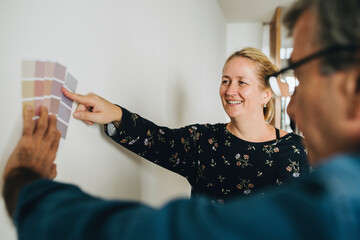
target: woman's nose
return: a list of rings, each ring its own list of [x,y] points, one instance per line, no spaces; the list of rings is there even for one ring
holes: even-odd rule
[[[237,91],[237,87],[233,84],[230,84],[227,89],[226,92],[227,95],[235,95]]]

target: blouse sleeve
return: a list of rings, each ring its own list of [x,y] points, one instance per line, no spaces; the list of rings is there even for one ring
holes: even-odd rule
[[[109,124],[105,124],[105,133],[116,142],[131,151],[146,159],[167,169],[186,177],[189,181],[195,178],[197,161],[196,160],[198,142],[201,135],[197,130],[197,125],[192,125],[177,129],[172,129],[165,127],[159,126],[135,113],[130,112],[124,108],[122,108],[123,114],[120,126],[113,126],[113,130],[109,132]]]

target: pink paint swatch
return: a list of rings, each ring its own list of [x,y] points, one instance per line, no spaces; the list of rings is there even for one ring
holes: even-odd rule
[[[48,109],[50,114],[54,114],[57,115],[57,128],[61,133],[61,137],[65,139],[70,120],[73,102],[71,100],[64,96],[61,90],[64,87],[75,93],[78,81],[68,72],[66,67],[56,62],[35,60],[22,60],[22,98],[23,106],[32,105],[35,110],[35,119],[38,119],[40,112],[40,107],[45,105]]]

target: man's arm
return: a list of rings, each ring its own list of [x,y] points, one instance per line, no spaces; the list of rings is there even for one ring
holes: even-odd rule
[[[60,139],[60,132],[57,130],[56,125],[57,120],[55,116],[48,116],[48,111],[46,107],[42,107],[40,117],[37,123],[32,119],[35,111],[30,107],[25,108],[23,113],[24,123],[22,135],[21,139],[9,158],[3,174],[4,184],[3,191],[3,195],[8,213],[12,218],[18,199],[19,192],[25,185],[40,179],[53,179],[57,176],[56,166],[54,162]]]
[[[173,201],[160,208],[155,209],[136,202],[106,200],[91,196],[75,186],[46,180],[41,180],[25,186],[21,192],[14,219],[20,239],[54,240],[71,239],[77,240],[100,239],[129,239],[134,240],[152,239],[163,240],[172,239],[185,240],[194,239],[198,240],[270,239],[353,239],[349,236],[357,236],[358,228],[358,221],[353,221],[352,225],[344,222],[345,228],[337,228],[338,224],[343,222],[341,217],[336,217],[338,213],[348,215],[357,216],[353,208],[349,208],[348,199],[339,198],[338,201],[328,201],[326,190],[321,187],[316,189],[317,181],[309,181],[305,184],[287,185],[287,190],[269,192],[263,197],[253,197],[238,199],[223,205],[212,204],[208,199],[186,199]],[[351,188],[357,184],[350,182]]]
[[[5,201],[6,207],[8,213],[11,218],[14,214],[15,209],[18,201],[18,196],[22,188],[27,184],[33,182],[42,178],[43,177],[39,174],[28,168],[23,167],[19,167],[10,171],[10,172],[5,180],[5,181],[3,189],[3,196]]]

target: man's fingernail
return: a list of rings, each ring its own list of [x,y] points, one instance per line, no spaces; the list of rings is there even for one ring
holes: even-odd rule
[[[32,109],[32,106],[29,105],[25,108],[29,111],[33,110]]]
[[[80,114],[78,113],[74,113],[74,117],[77,118],[81,117],[80,116]]]

